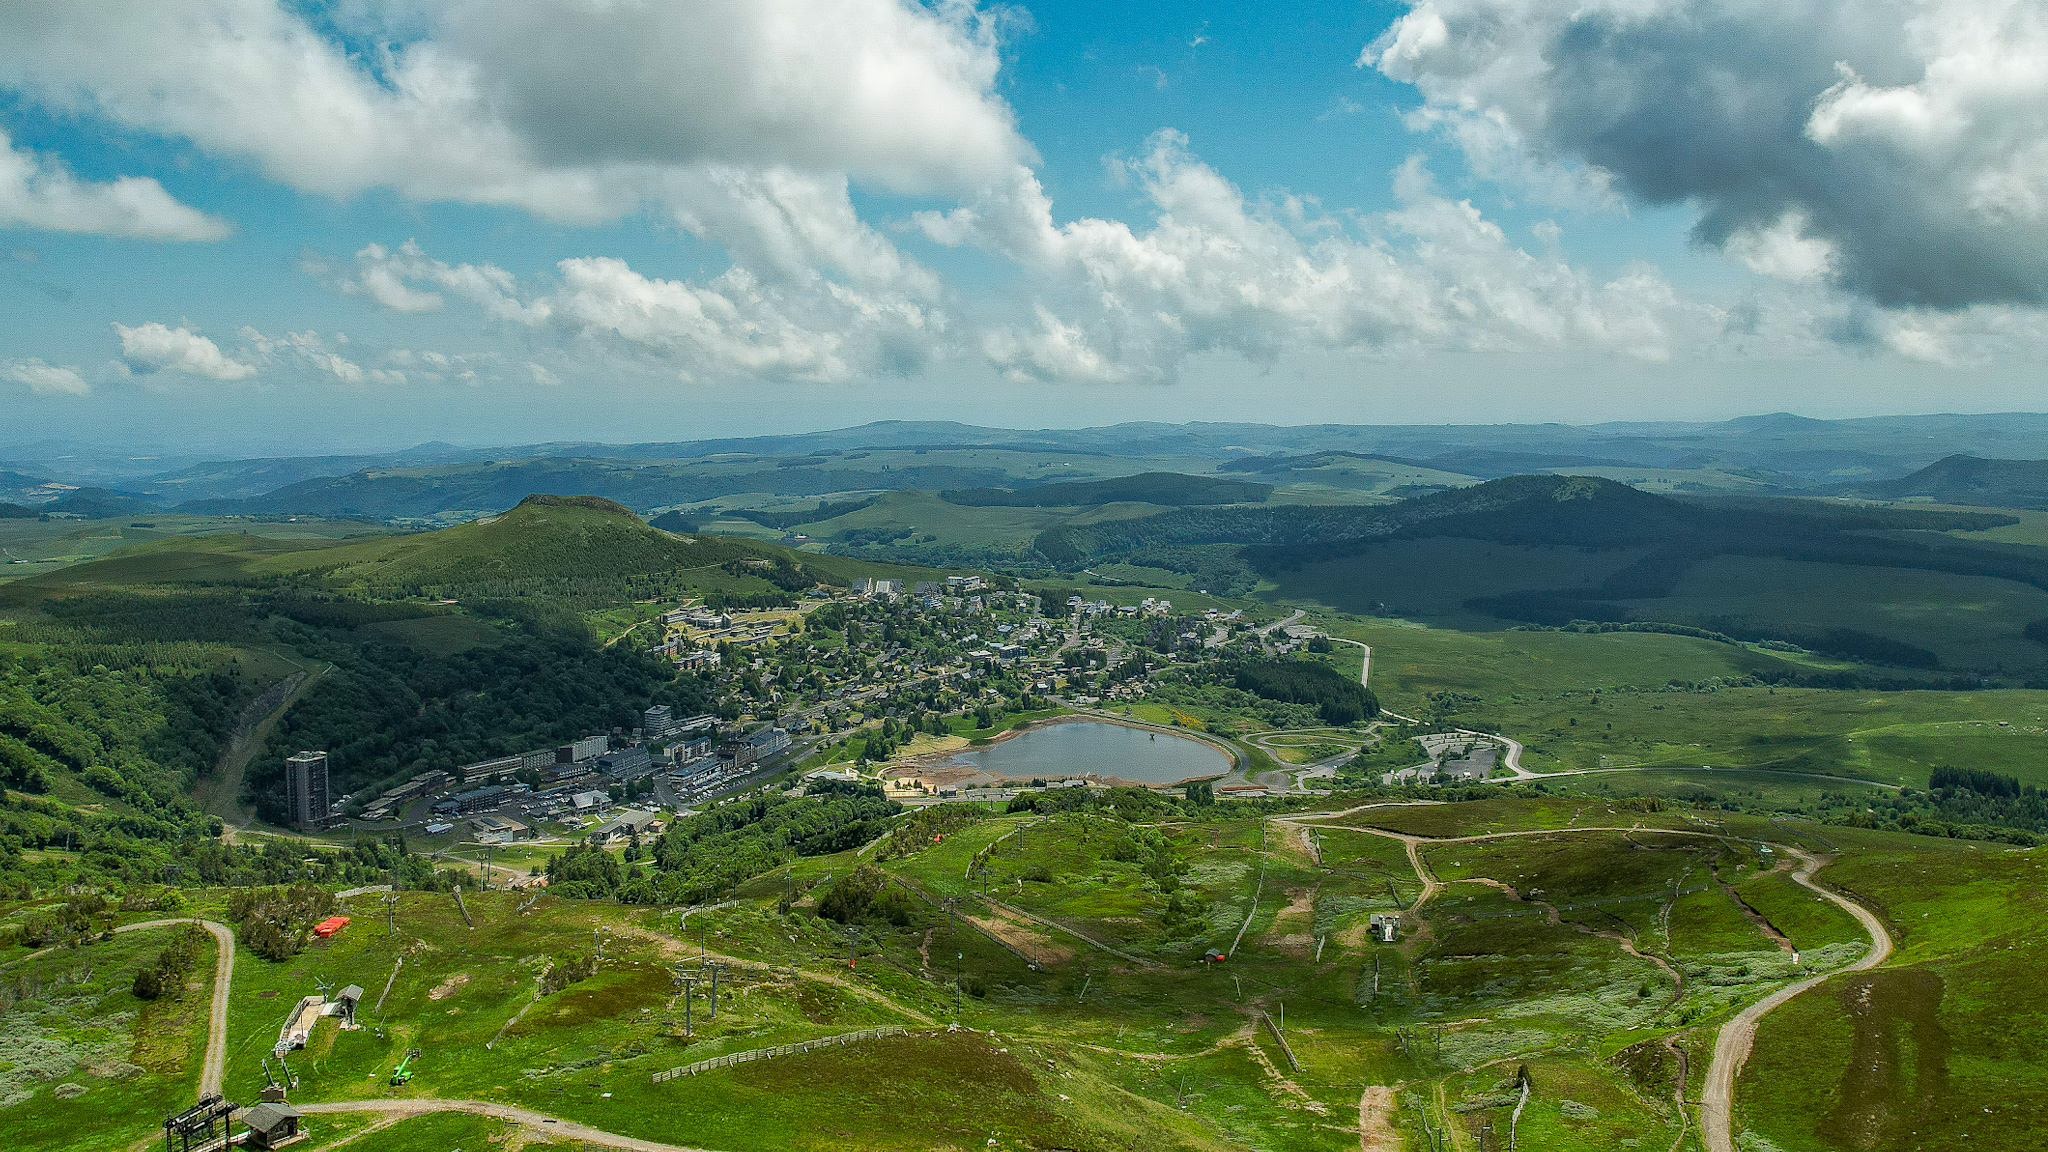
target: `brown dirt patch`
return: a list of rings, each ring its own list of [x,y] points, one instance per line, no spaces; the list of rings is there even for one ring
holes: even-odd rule
[[[1009,917],[997,910],[988,918],[963,915],[978,927],[1029,955],[1036,954],[1039,965],[1064,964],[1073,958],[1074,952],[1028,922]]]
[[[467,972],[457,972],[443,981],[428,993],[429,1000],[440,1000],[445,999],[470,981],[471,977]]]

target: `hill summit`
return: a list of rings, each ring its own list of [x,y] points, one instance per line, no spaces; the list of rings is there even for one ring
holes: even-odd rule
[[[2015,508],[2048,508],[2048,461],[1983,458],[1964,454],[1949,455],[1901,479],[1872,486],[1871,493],[1890,498],[1923,497],[1944,503]]]
[[[652,527],[626,507],[606,498],[584,495],[531,494],[503,514],[436,531],[369,542],[323,553],[336,578],[376,585],[475,586],[540,579],[613,578],[709,566],[732,561],[764,558],[775,549],[724,538],[683,538]]]
[[[604,497],[589,495],[561,495],[537,493],[525,496],[514,508],[534,507],[578,507],[638,519],[637,514],[624,505]]]

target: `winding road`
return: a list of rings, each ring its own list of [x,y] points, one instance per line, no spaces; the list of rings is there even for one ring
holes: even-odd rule
[[[1700,1108],[1702,1135],[1708,1152],[1735,1152],[1732,1129],[1732,1105],[1736,1078],[1750,1051],[1757,1027],[1763,1015],[1835,975],[1872,969],[1885,962],[1893,948],[1892,938],[1876,915],[1855,901],[1814,883],[1812,877],[1824,861],[1800,850],[1784,847],[1802,862],[1793,880],[1829,900],[1856,918],[1870,935],[1873,947],[1862,958],[1844,967],[1791,984],[1738,1013],[1720,1030],[1706,1077]]]
[[[1731,1127],[1735,1082],[1751,1048],[1759,1022],[1767,1013],[1834,976],[1873,969],[1885,962],[1893,948],[1893,940],[1877,915],[1852,899],[1815,883],[1813,878],[1826,860],[1787,844],[1773,846],[1800,861],[1792,880],[1845,910],[1864,927],[1873,946],[1856,961],[1785,986],[1739,1012],[1720,1028],[1698,1110],[1706,1152],[1737,1152]],[[1728,840],[1727,834],[1683,829],[1651,829],[1602,826],[1512,831],[1443,838],[1422,837],[1354,825],[1354,829],[1401,842],[1424,890],[1406,914],[1415,914],[1444,888],[1426,868],[1419,852],[1424,845],[1462,843],[1564,833],[1640,831],[1668,835]],[[1276,822],[1299,828],[1303,820],[1323,822],[1381,805],[1369,805],[1328,816],[1305,816]],[[1366,1102],[1361,1100],[1361,1113],[1366,1112]]]
[[[199,1089],[199,1097],[220,1094],[222,1090],[228,1022],[228,996],[232,979],[235,955],[233,935],[226,926],[216,922],[192,918],[172,918],[134,923],[116,928],[115,932],[128,932],[190,923],[199,925],[214,936],[217,947],[217,962],[210,1010],[208,1037]]]
[[[525,1109],[487,1101],[429,1098],[294,1103],[293,1107],[306,1114],[369,1112],[385,1113],[396,1119],[442,1112],[461,1112],[494,1117],[591,1144],[637,1152],[703,1152],[707,1150],[619,1135]],[[224,924],[196,918],[166,918],[116,927],[118,933],[170,927],[188,923],[197,924],[214,936],[217,946],[217,963],[210,1009],[208,1037],[198,1094],[201,1098],[222,1094],[228,1023],[228,1000],[232,982],[235,952],[233,934]]]

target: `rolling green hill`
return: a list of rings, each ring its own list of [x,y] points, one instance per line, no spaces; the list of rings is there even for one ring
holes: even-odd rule
[[[1117,502],[1137,502],[1171,507],[1216,505],[1264,502],[1273,491],[1272,485],[1246,481],[1163,472],[1150,472],[1103,480],[1058,482],[1023,488],[986,488],[946,490],[938,495],[947,502],[974,507],[1088,507]]]
[[[2048,460],[2022,460],[1988,459],[1962,454],[1948,456],[1908,476],[1890,482],[1868,486],[1870,494],[1890,499],[1922,498],[1946,504],[2037,509],[2048,508]]]
[[[859,574],[908,575],[902,564],[878,568],[860,561],[801,553],[775,545],[711,535],[681,535],[653,528],[624,506],[597,497],[533,495],[502,514],[435,531],[340,540],[259,536],[245,533],[170,537],[120,549],[103,557],[0,585],[0,606],[28,607],[46,599],[110,589],[215,583],[259,587],[302,586],[371,597],[432,594],[457,597],[541,591],[586,600],[624,597],[625,588],[639,581],[643,592],[757,594],[796,591],[813,582],[841,584]]]
[[[502,515],[428,533],[387,538],[325,550],[316,559],[329,580],[380,586],[404,585],[446,587],[531,579],[609,578],[714,566],[731,561],[764,558],[772,553],[767,547],[714,537],[680,536],[652,528],[627,508],[598,496],[530,495]]]

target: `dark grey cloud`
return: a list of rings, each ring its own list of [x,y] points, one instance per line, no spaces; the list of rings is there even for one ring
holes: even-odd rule
[[[1763,271],[1818,273],[1878,305],[1952,310],[1982,303],[2048,303],[2048,68],[2048,9],[2026,0],[1598,0],[1571,6],[1550,0],[1419,0],[1361,60],[1419,88],[1427,100],[1417,119],[1446,128],[1484,166],[1500,169],[1507,154],[1538,171],[1577,168],[1582,180],[1642,205],[1691,204],[1698,207],[1697,240],[1735,252]]]

